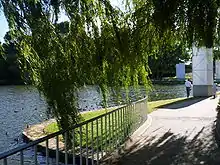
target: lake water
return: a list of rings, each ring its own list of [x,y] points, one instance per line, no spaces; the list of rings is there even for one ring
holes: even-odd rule
[[[47,112],[47,107],[43,97],[39,93],[34,87],[30,86],[0,86],[0,141],[0,153],[18,146],[23,144],[21,133],[26,126],[26,124],[30,125],[38,123],[43,121],[49,118],[51,116]],[[78,95],[80,99],[79,102],[79,108],[81,111],[97,109],[102,108],[102,97],[97,87],[93,86],[90,86],[83,88],[79,91]],[[185,90],[184,85],[155,85],[153,91],[149,93],[149,100],[155,100],[175,98],[181,97],[185,97]],[[137,98],[134,91],[131,91],[129,94],[132,102],[137,99],[146,95],[146,90],[142,87],[140,87],[140,91]],[[108,106],[114,106],[117,104],[114,96],[110,95],[108,102]],[[123,104],[123,102],[120,103]]]

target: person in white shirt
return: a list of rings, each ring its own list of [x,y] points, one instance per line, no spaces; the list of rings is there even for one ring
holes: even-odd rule
[[[192,84],[189,79],[185,81],[185,85],[187,94],[187,99],[189,97],[192,85]]]

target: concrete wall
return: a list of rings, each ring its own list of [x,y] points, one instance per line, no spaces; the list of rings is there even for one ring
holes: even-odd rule
[[[215,75],[217,80],[220,80],[220,60],[216,60],[215,63],[215,69],[216,73],[215,71],[216,74]]]
[[[185,79],[185,64],[183,63],[178,63],[180,64],[176,64],[176,78],[179,79]]]
[[[212,94],[213,76],[213,51],[211,48],[199,47],[201,48],[195,47],[193,47],[192,69],[193,73],[193,96],[211,96]]]

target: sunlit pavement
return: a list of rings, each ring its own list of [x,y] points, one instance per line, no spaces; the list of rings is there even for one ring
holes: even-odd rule
[[[216,116],[216,109],[219,98],[214,99],[210,98],[192,99],[188,101],[169,106],[165,108],[157,110],[150,114],[151,122],[148,121],[147,128],[142,126],[131,138],[131,140],[127,142],[127,146],[124,153],[119,156],[114,156],[106,161],[106,164],[131,165],[175,165],[190,165],[195,164],[216,165],[220,165],[220,150],[217,146],[215,137],[213,132]]]

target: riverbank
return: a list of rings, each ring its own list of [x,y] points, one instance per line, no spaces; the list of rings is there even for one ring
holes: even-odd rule
[[[27,141],[33,141],[48,135],[57,131],[59,131],[59,129],[55,120],[53,119],[49,119],[51,120],[48,120],[39,124],[34,125],[27,128],[23,131],[24,140]],[[178,98],[176,99],[163,100],[157,101],[153,101],[148,103],[148,109],[146,113],[150,113],[154,111],[163,106],[180,102],[186,100],[186,98]],[[118,107],[113,107],[113,108],[97,110],[95,111],[85,112],[81,114],[82,116],[83,121],[85,121],[113,110],[117,108]],[[54,150],[56,146],[55,139],[53,139],[49,141],[49,145],[48,145],[50,150]],[[60,150],[62,150],[64,149],[63,139],[60,135],[60,146],[59,144]],[[45,147],[46,144],[42,143],[41,146],[41,147]]]
[[[23,80],[0,80],[0,86],[4,86],[13,85],[26,85]]]
[[[175,85],[184,84],[185,82],[185,80],[179,79],[172,79],[170,80],[152,80],[152,84],[165,85]]]

